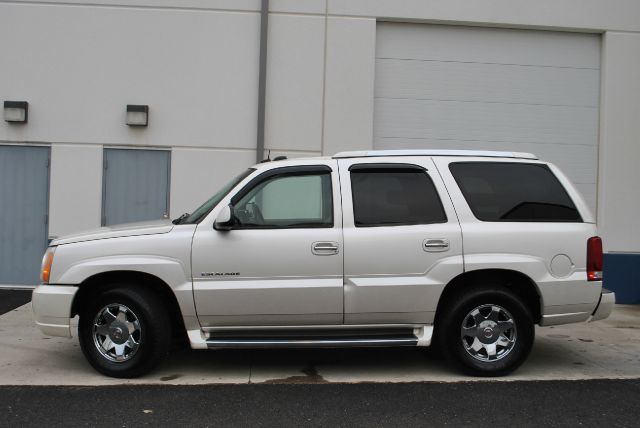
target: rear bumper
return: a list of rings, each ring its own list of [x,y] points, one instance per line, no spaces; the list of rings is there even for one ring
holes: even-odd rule
[[[71,337],[70,320],[72,303],[78,288],[74,286],[40,285],[34,289],[32,296],[32,309],[34,314],[35,322],[39,329],[46,335],[54,336]]]
[[[599,303],[594,311],[588,321],[590,322],[604,319],[608,317],[611,313],[615,304],[615,293],[612,291],[603,288],[602,291]]]

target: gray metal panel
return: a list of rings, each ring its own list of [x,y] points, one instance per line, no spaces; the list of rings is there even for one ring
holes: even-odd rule
[[[526,30],[516,30],[416,24],[379,23],[377,29],[374,135],[374,149],[447,149],[496,150],[535,153],[540,159],[557,164],[579,188],[591,209],[595,211],[599,122],[600,39],[598,35]]]
[[[47,244],[48,194],[49,175],[48,168],[50,151],[48,147],[18,146],[8,146],[0,145],[0,284],[20,284],[35,285],[39,283],[39,270],[43,254]]]
[[[170,152],[157,150],[105,149],[104,153],[103,212],[103,225],[109,225],[155,219],[168,215],[169,209],[169,190]]]

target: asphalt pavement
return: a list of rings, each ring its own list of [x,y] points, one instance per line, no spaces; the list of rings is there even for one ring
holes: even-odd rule
[[[95,387],[0,387],[0,401],[5,410],[0,422],[1,426],[97,426],[123,427],[138,426],[226,426],[235,427],[314,426],[341,427],[472,426],[476,427],[503,426],[533,427],[550,426],[637,427],[640,414],[640,380],[591,380],[577,381],[372,384],[273,385],[119,386]]]
[[[32,290],[0,290],[0,315],[4,314],[27,303],[31,301]]]

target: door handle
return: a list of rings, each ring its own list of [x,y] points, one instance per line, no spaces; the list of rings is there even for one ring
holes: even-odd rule
[[[339,250],[339,246],[337,242],[314,242],[312,245],[312,253],[315,255],[331,255],[338,254]]]
[[[431,252],[441,252],[449,250],[449,240],[445,239],[434,239],[428,238],[423,241],[423,247],[424,251]]]

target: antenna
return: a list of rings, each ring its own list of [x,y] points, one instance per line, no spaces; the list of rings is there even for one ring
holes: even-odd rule
[[[270,155],[270,151],[271,151],[269,148],[267,158],[262,160],[260,163],[262,163],[271,162]]]

